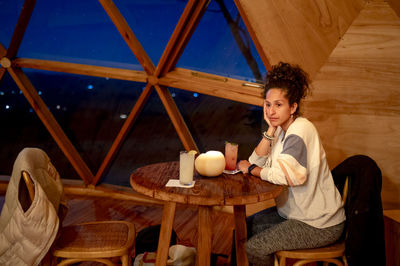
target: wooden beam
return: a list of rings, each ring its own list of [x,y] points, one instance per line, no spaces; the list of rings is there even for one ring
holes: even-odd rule
[[[90,183],[94,177],[92,173],[64,132],[46,105],[38,94],[36,90],[27,77],[20,68],[9,67],[8,70],[9,73],[23,93],[28,101],[60,148],[66,156],[71,163],[74,168],[86,184]]]
[[[115,5],[112,0],[98,0],[103,7],[120,33],[134,54],[146,73],[151,76],[154,73],[155,67],[150,58],[145,51],[137,39],[126,21],[118,9]]]
[[[179,68],[177,68],[157,81],[162,85],[191,91],[245,103],[262,106],[262,101],[263,93],[262,84],[248,82],[241,80],[233,79],[211,74],[195,71]],[[16,67],[37,69],[83,75],[102,77],[106,77],[115,79],[142,82],[147,82],[147,76],[145,72],[116,68],[104,67],[54,61],[22,58],[18,58],[12,61],[12,65]]]
[[[159,84],[162,85],[186,90],[235,101],[259,106],[263,106],[263,84],[253,83],[241,80],[228,78],[221,76],[195,71],[179,68],[175,69],[159,79]]]
[[[179,137],[182,142],[185,149],[188,150],[194,150],[199,151],[195,142],[182,116],[171,95],[166,87],[156,84],[154,86],[172,122]]]
[[[204,0],[198,1],[194,0],[190,0],[187,4],[169,41],[164,51],[158,64],[154,75],[157,77],[161,75],[164,75],[168,72],[173,68],[174,68],[185,47],[193,33],[205,10],[210,1],[208,0]]]
[[[7,50],[0,42],[0,59],[6,55],[7,54]]]
[[[71,195],[90,196],[102,198],[107,199],[115,199],[125,201],[130,201],[140,203],[155,205],[163,205],[164,201],[159,200],[146,196],[135,191],[130,187],[116,185],[106,184],[101,184],[94,187],[88,187],[84,184],[82,180],[72,179],[68,179],[62,178],[63,190],[65,195]],[[0,196],[4,196],[6,194],[9,183],[10,177],[0,179]]]
[[[2,60],[2,59],[7,53],[7,51],[5,47],[0,43],[0,60]],[[4,66],[2,64],[0,67],[0,85],[1,83],[1,82],[5,74],[6,70]]]
[[[35,6],[36,0],[26,0],[23,6],[15,28],[8,49],[7,53],[7,57],[10,59],[14,58],[16,56],[24,35],[34,8]]]
[[[82,184],[78,184],[79,180],[67,180],[63,179],[62,182],[63,182],[64,192],[67,195],[72,195],[93,196],[101,198],[105,198],[122,200],[126,200],[144,203],[146,204],[163,205],[163,201],[152,198],[139,193],[135,191],[131,187],[117,186],[119,185],[101,184],[94,187],[87,187]]]
[[[311,81],[327,59],[342,37],[364,6],[367,1],[363,0],[334,0],[296,1],[283,0],[283,1],[272,0],[268,1],[262,0],[234,0],[243,20],[267,70],[269,70],[270,66],[282,61],[300,65],[310,76]]]
[[[399,16],[400,18],[400,2],[397,0],[389,0],[386,2],[388,2],[392,9],[396,12],[397,16]]]
[[[102,163],[95,177],[92,181],[92,185],[96,185],[101,178],[104,174],[111,164],[129,132],[137,118],[144,106],[152,92],[153,88],[151,84],[147,84],[133,108],[118,134],[111,147],[105,158]]]
[[[251,25],[252,25],[249,20],[246,13],[244,8],[243,8],[240,0],[234,0],[236,6],[242,18],[248,32],[251,37],[261,59],[267,71],[270,71],[272,66],[271,62],[267,55],[264,51],[261,44],[258,39],[255,31]]]
[[[0,82],[1,82],[3,78],[6,71],[6,69],[4,68],[0,68]]]
[[[72,63],[44,60],[36,59],[18,58],[12,61],[13,66],[24,68],[30,68],[51,71],[67,73],[100,77],[131,81],[142,82],[147,82],[147,76],[145,72],[118,68],[105,67]]]

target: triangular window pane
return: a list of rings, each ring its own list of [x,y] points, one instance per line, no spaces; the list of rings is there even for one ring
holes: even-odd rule
[[[26,70],[27,75],[43,100],[46,104],[59,124],[80,154],[85,162],[95,175],[122,126],[143,89],[146,84],[127,81],[60,73],[55,73],[44,71],[32,71]]]
[[[176,0],[161,1],[157,0],[136,1],[126,0],[118,0],[114,2],[130,26],[133,32],[152,61],[156,66],[181,16],[186,5],[186,1]]]
[[[58,158],[52,162],[59,171],[63,178],[79,178],[69,162],[46,128],[43,124],[11,77],[6,73],[0,85],[0,123],[2,126],[0,133],[0,145],[1,149],[0,164],[0,175],[11,175],[13,165],[17,155],[21,150],[27,147],[35,147],[43,149],[52,158]]]
[[[109,171],[105,175],[101,182],[119,185],[130,186],[129,179],[132,172],[139,167],[154,163],[169,161],[175,161],[179,159],[179,151],[184,149],[183,145],[157,93],[153,91],[137,120],[126,139]]]
[[[82,1],[78,0],[62,1],[43,0],[37,2],[18,54],[19,57],[34,58],[60,61],[103,66],[118,67],[138,70],[142,70],[136,58],[101,5],[96,1]]]
[[[9,45],[16,25],[24,2],[23,0],[14,0],[10,1],[0,1],[0,43],[7,49]]]
[[[177,64],[178,67],[186,68],[229,77],[251,81],[261,81],[266,71],[251,39],[247,31],[235,5],[232,0],[218,1],[211,1],[201,20]]]

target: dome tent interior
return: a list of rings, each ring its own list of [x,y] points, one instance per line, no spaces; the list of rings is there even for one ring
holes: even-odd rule
[[[0,82],[1,153],[0,174],[9,176],[15,156],[23,147],[34,146],[44,148],[64,178],[83,180],[82,188],[97,186],[104,183],[129,186],[129,175],[135,168],[154,162],[177,160],[180,150],[195,149],[202,152],[212,149],[223,150],[225,140],[239,143],[239,157],[246,158],[258,140],[263,127],[262,116],[263,87],[262,81],[271,65],[284,61],[298,64],[308,72],[312,79],[313,95],[305,104],[305,114],[318,128],[331,168],[351,155],[364,154],[374,158],[382,170],[383,180],[382,198],[385,209],[400,208],[399,148],[400,100],[398,96],[400,64],[400,8],[396,1],[339,0],[289,1],[256,0],[174,1],[67,1],[0,1]]]

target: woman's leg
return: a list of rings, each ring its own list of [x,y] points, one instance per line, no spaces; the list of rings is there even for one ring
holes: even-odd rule
[[[272,265],[273,261],[273,253],[279,250],[286,250],[308,248],[313,248],[328,245],[338,240],[342,233],[344,227],[344,223],[334,226],[322,229],[316,228],[302,222],[295,220],[286,220],[255,234],[247,241],[246,250],[248,255],[249,261],[255,265]]]
[[[275,206],[268,208],[252,215],[246,218],[247,235],[247,239],[251,238],[252,236],[261,232],[270,227],[287,220],[279,215]],[[233,231],[232,244],[231,255],[230,266],[236,266],[236,259],[235,236],[235,231]]]
[[[247,217],[246,221],[247,231],[247,237],[248,239],[257,234],[269,228],[285,221],[287,220],[283,218],[278,214],[277,208],[274,206],[263,210],[248,217]]]

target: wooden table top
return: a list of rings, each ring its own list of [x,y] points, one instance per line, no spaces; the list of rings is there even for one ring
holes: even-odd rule
[[[242,174],[241,172],[233,175],[225,174],[215,177],[206,177],[202,176],[195,171],[194,177],[195,183],[194,187],[190,188],[167,187],[165,186],[169,179],[179,179],[179,160],[172,162],[166,162],[149,165],[139,168],[131,174],[130,182],[133,189],[138,192],[151,197],[165,201],[196,205],[215,205],[219,206],[234,205],[242,205],[260,202],[274,198],[282,191],[282,187],[277,185],[272,184],[257,177]]]

